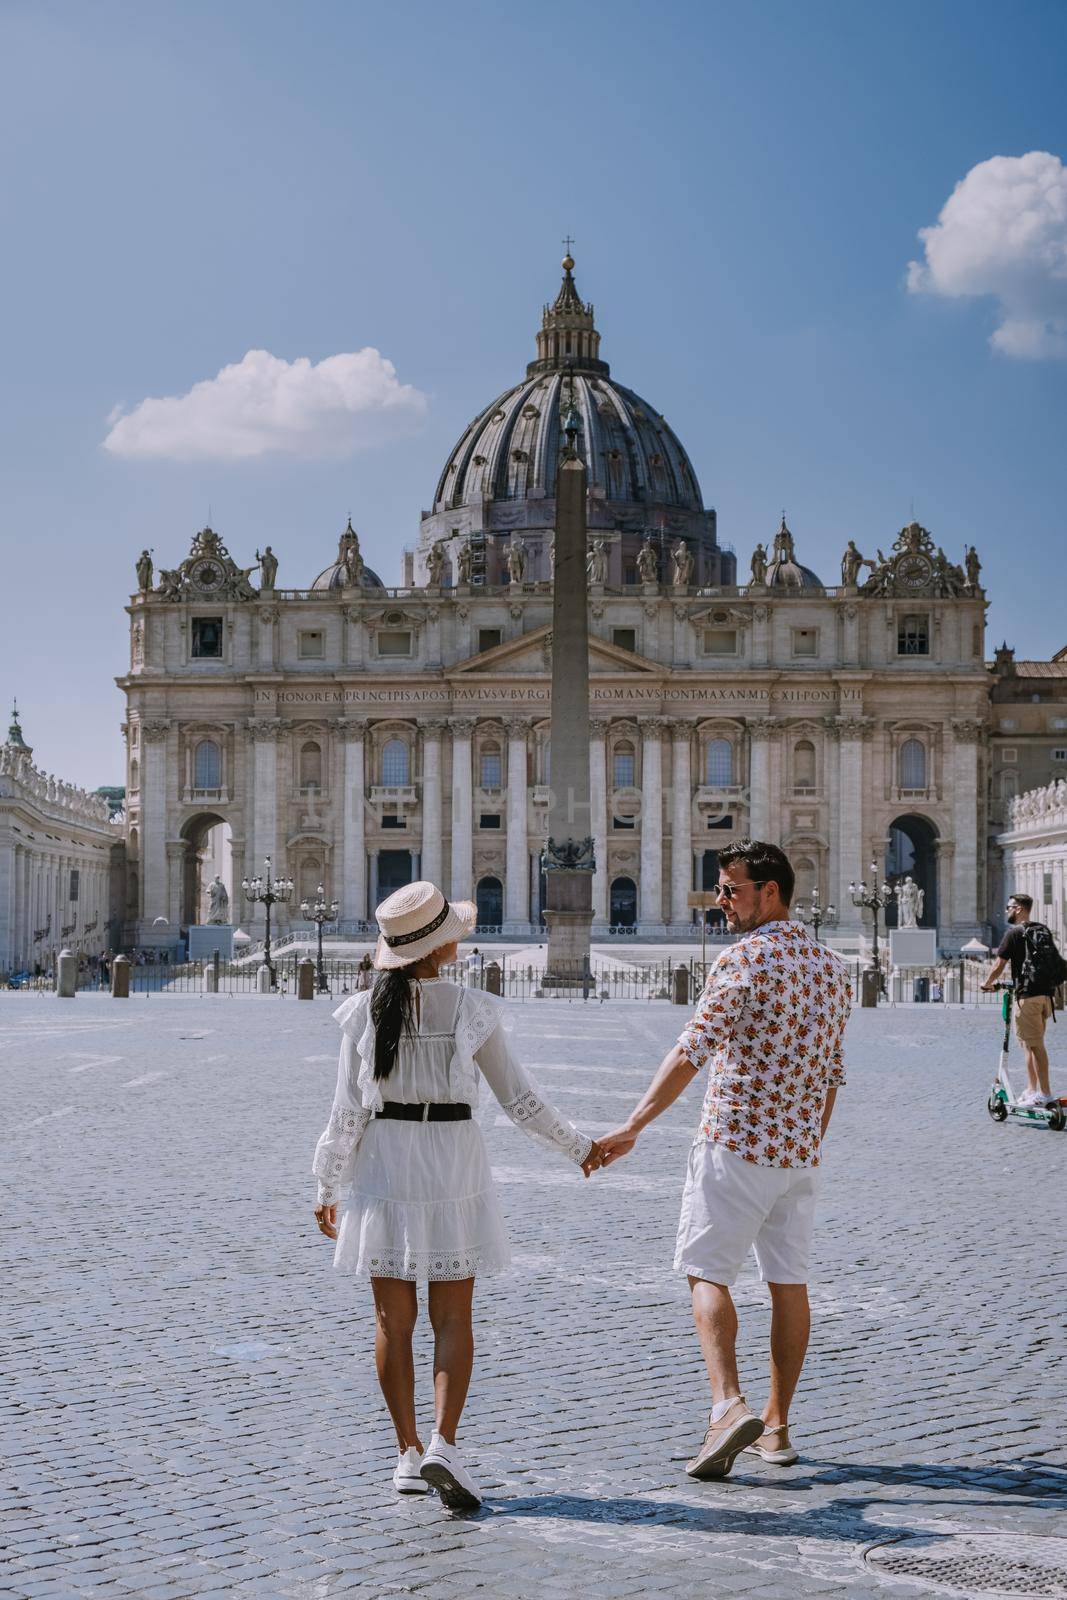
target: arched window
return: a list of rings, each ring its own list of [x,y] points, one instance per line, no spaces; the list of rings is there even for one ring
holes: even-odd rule
[[[319,744],[310,740],[301,746],[299,761],[299,783],[302,791],[313,787],[322,788],[322,753]]]
[[[622,741],[615,746],[613,757],[613,787],[617,789],[634,787],[636,776],[636,755],[634,745],[628,741]]]
[[[794,791],[814,790],[816,786],[816,754],[814,744],[808,740],[799,740],[794,749]]]
[[[499,929],[503,919],[503,886],[500,879],[494,876],[487,876],[479,880],[476,889],[477,923],[481,929]]]
[[[1018,792],[1018,774],[1012,770],[1005,770],[1000,773],[1000,796],[1005,801],[1015,797]]]
[[[408,746],[401,740],[396,739],[388,741],[383,748],[381,760],[382,784],[388,787],[406,787],[409,782],[409,759]]]
[[[500,746],[494,742],[482,747],[480,758],[480,786],[485,789],[497,789],[502,787],[502,755]]]
[[[205,739],[197,744],[194,754],[194,787],[199,790],[216,790],[221,788],[221,752],[219,747],[214,741]]]
[[[794,904],[804,901],[810,904],[812,892],[816,885],[816,871],[814,862],[810,858],[801,856],[793,860],[795,879]]]
[[[721,738],[712,740],[707,747],[706,758],[706,782],[708,787],[717,788],[727,788],[733,784],[733,752],[731,742]]]
[[[927,786],[926,751],[922,741],[911,738],[904,741],[900,750],[900,788],[907,790],[925,790]]]

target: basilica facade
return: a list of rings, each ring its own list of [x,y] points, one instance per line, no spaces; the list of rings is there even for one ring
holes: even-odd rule
[[[683,446],[660,412],[610,374],[591,307],[579,299],[569,256],[557,301],[545,307],[527,375],[478,414],[450,454],[396,587],[369,571],[350,522],[324,570],[297,574],[300,588],[279,581],[289,551],[231,554],[214,529],[201,530],[184,558],[157,573],[145,552],[130,606],[130,666],[119,682],[127,701],[127,943],[160,944],[204,917],[204,852],[220,827],[228,831],[233,915],[254,933],[260,925],[241,900],[240,879],[262,872],[265,858],[297,885],[286,921],[319,884],[339,903],[342,929],[361,930],[381,896],[417,875],[436,880],[451,897],[477,899],[482,928],[525,938],[542,936],[542,863],[551,782],[550,710],[554,487],[565,408],[588,470],[591,769],[590,833],[595,849],[593,935],[693,939],[692,893],[716,882],[718,850],[743,834],[779,840],[796,863],[800,896],[815,888],[838,908],[837,943],[857,944],[862,923],[848,886],[870,873],[911,874],[925,891],[923,919],[951,950],[985,925],[988,672],[984,659],[984,596],[974,550],[957,566],[919,524],[870,535],[881,547],[869,558],[851,541],[832,584],[803,564],[786,519],[756,550],[741,582]]]

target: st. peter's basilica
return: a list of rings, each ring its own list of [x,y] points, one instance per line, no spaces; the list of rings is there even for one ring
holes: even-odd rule
[[[779,839],[796,862],[801,894],[816,886],[839,907],[839,939],[854,942],[861,926],[847,887],[875,860],[889,873],[911,872],[925,892],[923,920],[952,949],[985,923],[986,775],[990,680],[984,657],[984,596],[974,549],[955,563],[921,525],[867,532],[873,555],[850,541],[833,584],[804,565],[784,516],[740,581],[684,447],[658,408],[615,379],[602,355],[592,306],[580,300],[568,255],[558,298],[544,309],[526,376],[479,412],[448,457],[397,588],[367,568],[350,522],[324,570],[294,573],[302,587],[282,586],[277,573],[296,559],[287,548],[230,554],[217,531],[202,529],[185,558],[157,572],[146,552],[131,603],[127,712],[127,942],[149,945],[204,917],[204,850],[225,835],[231,890],[270,858],[296,881],[295,903],[322,884],[340,903],[340,927],[356,930],[385,893],[416,875],[438,880],[451,896],[477,898],[482,927],[529,938],[539,933],[544,895],[541,862],[552,764],[548,738],[555,472],[561,448],[560,408],[576,406],[588,484],[595,939],[615,930],[652,938],[692,938],[690,892],[716,881],[718,848],[739,834]]]

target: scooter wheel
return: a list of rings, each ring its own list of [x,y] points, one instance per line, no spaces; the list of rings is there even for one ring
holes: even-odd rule
[[[1063,1131],[1067,1126],[1067,1109],[1060,1103],[1049,1108],[1048,1125],[1052,1131]]]
[[[987,1102],[987,1110],[992,1119],[997,1122],[1003,1122],[1008,1117],[1008,1109],[1004,1101],[997,1094],[991,1094]]]

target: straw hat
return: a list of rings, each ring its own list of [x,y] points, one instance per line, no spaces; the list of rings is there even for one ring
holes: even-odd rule
[[[421,959],[440,947],[468,937],[477,922],[477,909],[474,903],[466,901],[450,904],[440,889],[430,882],[418,881],[407,885],[396,891],[378,906],[375,914],[381,932],[373,961],[378,970],[402,968]]]

